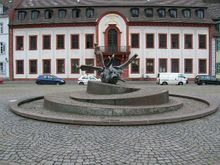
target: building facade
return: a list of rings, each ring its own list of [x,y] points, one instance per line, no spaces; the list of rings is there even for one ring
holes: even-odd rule
[[[5,78],[3,79],[8,79],[9,77],[9,54],[8,49],[9,45],[8,43],[9,39],[8,26],[9,22],[9,18],[7,14],[7,10],[4,5],[0,3],[0,77]]]
[[[215,53],[212,48],[214,43],[213,42],[214,25],[212,20],[207,11],[206,4],[201,1],[192,2],[187,0],[180,2],[176,0],[171,3],[168,0],[166,4],[159,0],[155,3],[150,1],[128,1],[126,7],[124,1],[99,1],[95,0],[83,1],[64,1],[59,4],[50,0],[46,2],[42,0],[35,1],[25,0],[15,9],[14,17],[10,24],[10,41],[13,45],[10,53],[11,79],[34,79],[40,74],[53,74],[63,78],[72,79],[77,78],[86,72],[79,71],[78,67],[83,64],[92,65],[100,65],[99,59],[95,54],[96,49],[102,50],[106,63],[113,53],[115,56],[115,66],[124,62],[132,55],[138,54],[138,58],[124,71],[123,78],[128,79],[141,79],[147,75],[150,78],[155,79],[160,72],[172,72],[183,73],[189,78],[193,78],[199,74],[215,75]]]

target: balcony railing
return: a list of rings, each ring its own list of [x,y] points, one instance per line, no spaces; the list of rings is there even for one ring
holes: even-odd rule
[[[99,48],[98,46],[99,50],[100,50],[104,53],[109,54],[114,54],[112,53],[117,54],[129,54],[130,52],[130,46],[123,46],[117,47],[111,46],[113,47],[109,46],[111,47],[100,46]]]

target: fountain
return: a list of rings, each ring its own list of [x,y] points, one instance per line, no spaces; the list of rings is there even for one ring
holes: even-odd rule
[[[83,70],[95,70],[101,73],[102,82],[95,82],[89,81],[87,87],[87,91],[77,91],[57,94],[53,94],[20,100],[10,104],[10,110],[15,113],[24,117],[45,121],[73,124],[88,125],[137,125],[158,124],[176,122],[203,117],[215,112],[217,110],[218,106],[203,98],[183,95],[171,94],[166,90],[151,86],[144,88],[138,88],[134,86],[125,84],[116,85],[119,80],[123,81],[120,77],[122,70],[132,62],[138,55],[135,55],[122,65],[118,66],[113,66],[112,63],[114,56],[111,58],[109,63],[105,66],[102,54],[100,52],[103,67],[83,66],[79,67]]]

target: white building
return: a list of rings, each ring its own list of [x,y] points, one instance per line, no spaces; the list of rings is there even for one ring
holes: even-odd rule
[[[8,43],[9,39],[8,26],[9,22],[9,18],[6,11],[5,7],[0,2],[0,77],[7,79],[9,78],[9,55],[8,48],[9,44]]]
[[[57,3],[53,4],[52,0],[48,2],[42,0],[34,1],[31,7],[27,5],[29,0],[25,0],[16,9],[15,14],[15,18],[10,26],[13,31],[10,41],[13,41],[13,54],[10,55],[13,60],[13,79],[34,79],[40,74],[50,73],[68,79],[77,78],[85,72],[79,71],[77,67],[83,64],[96,65],[100,64],[99,60],[94,53],[94,44],[103,51],[105,60],[108,60],[108,56],[114,53],[117,65],[124,62],[132,55],[139,54],[138,58],[123,72],[123,77],[127,79],[142,79],[143,75],[147,75],[154,80],[159,72],[176,72],[183,73],[189,78],[193,78],[198,74],[212,74],[215,63],[213,60],[212,43],[211,41],[214,29],[213,23],[207,12],[205,5],[201,2],[191,6],[188,0],[185,0],[184,6],[179,7],[177,0],[170,8],[169,0],[165,6],[163,3],[157,5],[153,4],[146,6],[145,2],[130,3],[127,7],[121,6],[124,2],[120,1],[113,5],[108,2],[93,0],[88,5],[85,1],[75,2],[64,1],[56,9]],[[93,7],[98,5],[100,7]],[[114,5],[112,7],[105,7]]]

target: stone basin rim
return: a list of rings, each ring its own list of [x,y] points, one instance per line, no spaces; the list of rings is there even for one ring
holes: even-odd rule
[[[170,94],[170,96],[174,96],[176,97],[192,99],[203,102],[204,103],[210,106],[206,108],[194,113],[190,114],[186,114],[179,116],[172,116],[164,118],[162,118],[142,119],[145,117],[143,116],[140,118],[135,120],[131,120],[124,118],[120,120],[112,118],[105,117],[105,118],[90,119],[89,117],[87,118],[83,118],[79,116],[77,116],[74,118],[63,119],[52,115],[46,116],[41,115],[43,114],[34,114],[30,112],[26,112],[22,110],[19,106],[22,104],[28,103],[34,101],[42,99],[44,99],[44,96],[35,97],[24,99],[22,99],[12,103],[10,103],[9,108],[12,112],[16,114],[24,117],[41,121],[52,122],[56,123],[69,124],[83,125],[104,126],[137,126],[144,125],[161,124],[172,123],[190,120],[199,118],[204,117],[213,113],[217,111],[219,106],[209,101],[204,98],[193,96],[186,95]]]

